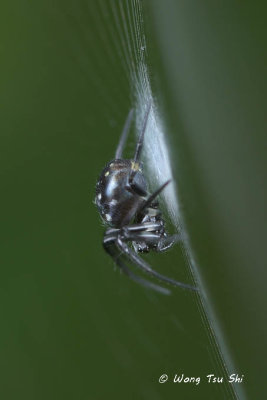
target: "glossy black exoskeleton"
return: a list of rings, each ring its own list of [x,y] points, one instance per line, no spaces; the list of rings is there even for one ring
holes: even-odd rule
[[[179,282],[160,274],[152,269],[138,254],[154,250],[160,252],[165,250],[181,239],[178,234],[170,236],[166,233],[164,221],[155,199],[170,181],[166,182],[157,190],[153,194],[149,194],[146,179],[142,171],[142,165],[140,157],[151,106],[149,106],[145,116],[144,123],[136,147],[134,159],[123,159],[122,154],[133,116],[133,109],[129,113],[115,155],[115,159],[108,163],[102,172],[96,186],[96,204],[103,220],[109,227],[104,236],[103,245],[107,253],[111,255],[115,262],[126,275],[145,286],[163,293],[168,294],[169,290],[144,279],[134,274],[126,265],[121,255],[125,255],[127,259],[147,273],[163,281],[186,289],[197,290],[194,286]],[[133,249],[126,244],[132,243]]]

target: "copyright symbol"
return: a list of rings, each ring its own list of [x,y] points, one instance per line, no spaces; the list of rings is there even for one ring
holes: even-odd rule
[[[159,379],[159,383],[163,383],[167,382],[168,378],[168,375],[166,374],[162,374],[164,375],[161,375]]]

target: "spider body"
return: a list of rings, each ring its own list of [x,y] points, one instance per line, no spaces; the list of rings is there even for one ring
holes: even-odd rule
[[[140,159],[144,136],[150,111],[149,105],[145,118],[142,130],[139,137],[133,159],[123,159],[122,154],[133,115],[132,109],[127,118],[115,155],[115,159],[109,162],[102,172],[96,186],[96,204],[103,221],[110,226],[105,233],[103,241],[104,248],[123,272],[138,283],[168,295],[169,290],[135,275],[128,267],[122,259],[122,255],[145,272],[165,282],[191,290],[197,290],[194,286],[179,282],[160,274],[152,269],[149,264],[140,257],[137,253],[146,253],[152,250],[160,252],[167,249],[180,240],[180,236],[176,234],[171,236],[166,233],[164,221],[160,212],[158,203],[155,199],[162,190],[168,185],[170,181],[165,182],[160,188],[153,193],[149,195],[147,182],[142,170]],[[133,249],[127,244],[132,243]]]

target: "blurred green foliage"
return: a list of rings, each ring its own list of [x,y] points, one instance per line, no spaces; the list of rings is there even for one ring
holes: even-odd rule
[[[77,1],[23,1],[1,4],[0,128],[1,136],[0,158],[1,168],[1,276],[0,280],[1,328],[0,338],[1,354],[1,395],[3,399],[103,399],[110,398],[155,399],[180,397],[184,399],[226,399],[234,397],[229,384],[205,384],[205,376],[211,372],[220,376],[225,373],[195,295],[175,289],[169,298],[146,291],[115,271],[111,261],[103,252],[101,242],[104,229],[93,204],[95,183],[100,170],[112,156],[133,96],[123,57],[123,43],[116,40],[117,24],[116,13],[132,4],[140,13],[139,2]],[[266,342],[265,251],[266,225],[265,221],[266,197],[264,130],[266,95],[263,89],[265,57],[263,53],[266,31],[262,9],[242,3],[233,3],[153,1],[145,3],[143,17],[146,28],[148,61],[153,90],[169,127],[173,158],[179,161],[174,165],[186,221],[206,293],[206,301],[213,307],[230,354],[239,374],[245,374],[245,392],[241,389],[238,393],[248,393],[249,398],[263,398],[267,388],[264,383]],[[187,269],[181,250],[178,246],[169,253],[149,257],[150,264],[181,280],[187,280]],[[201,376],[201,384],[158,384],[158,378],[162,373]]]

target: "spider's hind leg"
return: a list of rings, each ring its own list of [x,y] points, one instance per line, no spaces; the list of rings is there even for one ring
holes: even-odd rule
[[[140,268],[145,272],[150,275],[160,280],[160,281],[164,282],[186,289],[194,291],[198,291],[199,290],[195,287],[191,285],[180,282],[173,279],[165,276],[153,270],[147,262],[146,262],[140,257],[118,236],[116,243],[117,247],[125,254],[125,256],[129,258],[132,262],[134,264]]]

